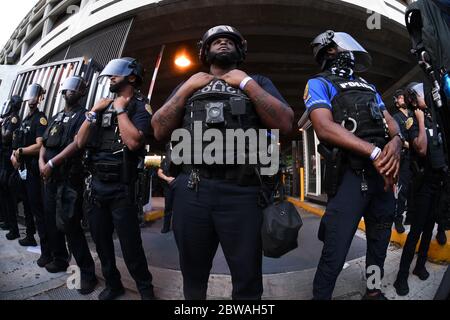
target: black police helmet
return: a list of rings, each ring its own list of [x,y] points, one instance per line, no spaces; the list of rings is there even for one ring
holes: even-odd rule
[[[111,60],[105,67],[101,73],[99,78],[107,76],[108,77],[112,76],[127,77],[133,74],[136,78],[135,86],[137,87],[141,85],[143,81],[144,75],[144,70],[142,66],[136,59],[128,57],[123,57],[123,58]]]
[[[393,97],[394,103],[396,103],[399,96],[404,96],[405,91],[403,90],[405,89],[397,89],[394,94]]]
[[[16,110],[20,109],[21,105],[22,105],[23,101],[21,97],[22,96],[17,95],[13,95],[10,100],[11,109]]]
[[[71,76],[66,79],[63,83],[61,89],[61,93],[64,94],[68,90],[73,91],[81,95],[85,95],[87,90],[87,82],[80,76]]]
[[[198,42],[199,50],[199,58],[204,65],[209,66],[209,62],[207,61],[208,51],[213,40],[222,37],[228,38],[234,41],[239,58],[238,64],[242,63],[245,59],[247,51],[247,42],[238,30],[231,26],[223,25],[219,25],[209,29],[203,36],[202,40]]]

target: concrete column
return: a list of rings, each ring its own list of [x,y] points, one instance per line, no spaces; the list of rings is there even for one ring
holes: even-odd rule
[[[54,7],[52,2],[47,1],[47,3],[44,14],[44,18],[46,19],[43,26],[42,34],[42,38],[43,38],[52,30],[54,23],[54,18],[49,15],[51,11]]]
[[[29,47],[29,43],[25,41],[22,45],[21,50],[20,59],[21,59],[25,56],[28,51]]]

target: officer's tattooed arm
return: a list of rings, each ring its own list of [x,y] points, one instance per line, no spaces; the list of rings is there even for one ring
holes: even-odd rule
[[[194,75],[180,87],[174,95],[153,115],[151,122],[154,131],[154,135],[157,140],[162,140],[168,138],[175,129],[179,127],[183,116],[185,102],[195,91],[211,82],[215,78],[211,75],[206,73],[201,72]]]

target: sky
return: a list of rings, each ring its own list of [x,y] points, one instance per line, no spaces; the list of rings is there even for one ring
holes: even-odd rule
[[[2,10],[0,10],[0,51],[9,39],[12,34],[19,24],[28,13],[39,0],[4,0],[1,2],[8,2],[8,4],[3,6]]]

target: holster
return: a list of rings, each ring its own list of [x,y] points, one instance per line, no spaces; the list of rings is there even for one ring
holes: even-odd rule
[[[342,178],[343,172],[343,153],[340,149],[335,147],[331,148],[322,144],[318,144],[318,152],[324,157],[325,161],[324,186],[325,193],[330,197],[334,196],[336,194]]]

